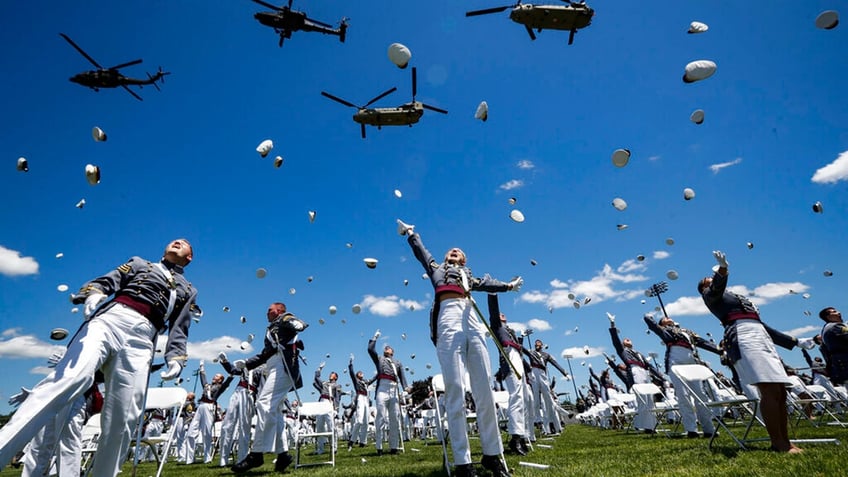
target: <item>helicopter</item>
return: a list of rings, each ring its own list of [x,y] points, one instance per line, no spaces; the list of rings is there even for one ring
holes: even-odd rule
[[[397,107],[377,108],[369,108],[370,105],[397,90],[396,86],[377,96],[361,107],[323,91],[322,95],[341,104],[358,109],[352,119],[361,125],[361,133],[362,139],[366,137],[365,125],[377,126],[378,130],[383,126],[395,126],[406,125],[411,126],[419,121],[426,109],[444,114],[448,114],[446,110],[431,106],[415,100],[417,89],[417,75],[416,68],[412,67],[412,100]]]
[[[543,5],[523,4],[519,0],[513,5],[466,12],[466,17],[502,12],[511,7],[510,18],[515,22],[524,25],[531,39],[535,40],[536,36],[533,30],[540,33],[543,29],[570,30],[568,45],[572,45],[576,31],[589,26],[595,11],[583,2],[573,2],[569,0],[562,0],[567,5]]]
[[[348,24],[346,18],[342,18],[337,29],[328,24],[312,19],[308,18],[305,12],[291,10],[293,0],[288,0],[287,6],[278,7],[266,2],[262,0],[251,0],[256,3],[274,10],[274,12],[261,12],[254,14],[254,18],[262,24],[273,28],[276,33],[280,35],[279,46],[282,47],[284,40],[291,37],[292,32],[300,30],[307,31],[312,31],[339,36],[340,42],[344,43]]]
[[[108,68],[104,68],[99,64],[64,33],[59,34],[83,56],[99,69],[77,74],[71,77],[70,81],[90,88],[97,92],[101,88],[112,88],[121,87],[141,102],[142,98],[136,93],[128,88],[128,85],[134,85],[141,86],[151,84],[158,90],[157,80],[164,82],[164,76],[171,73],[163,71],[161,66],[155,75],[151,75],[147,72],[148,79],[137,79],[124,76],[118,70],[124,67],[130,66],[142,63],[141,59],[132,61]]]

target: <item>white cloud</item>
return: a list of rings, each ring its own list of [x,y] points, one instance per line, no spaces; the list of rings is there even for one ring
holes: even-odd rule
[[[650,162],[656,161],[662,158],[661,157],[660,155],[654,155],[649,157],[648,156],[648,161],[652,161]]]
[[[522,187],[524,184],[523,180],[513,179],[499,186],[499,188],[503,190],[510,190]]]
[[[714,164],[709,166],[710,170],[716,175],[722,169],[732,166],[736,165],[742,162],[742,158],[741,157],[731,161],[722,163]]]
[[[804,337],[811,337],[818,334],[821,329],[821,326],[810,325],[788,330],[783,332],[789,335],[797,338]]]
[[[523,169],[533,169],[535,166],[533,162],[529,160],[523,159],[525,160],[519,160],[517,164],[518,168]]]
[[[597,347],[586,346],[582,347],[571,347],[563,349],[560,353],[560,357],[564,359],[566,355],[571,356],[571,359],[585,359],[602,356],[605,351],[605,347]]]
[[[783,298],[791,296],[790,289],[798,293],[802,293],[809,289],[809,286],[800,282],[779,282],[775,283],[767,283],[751,289],[743,285],[728,286],[727,290],[745,296],[754,304],[758,306],[762,306]],[[671,317],[690,315],[690,316],[711,314],[703,303],[703,299],[699,296],[693,296],[691,297],[682,297],[673,302],[666,305],[666,309]]]
[[[39,265],[33,257],[22,257],[20,252],[6,248],[0,245],[0,274],[11,276],[38,274]]]
[[[839,154],[839,156],[831,163],[817,170],[812,177],[811,181],[815,183],[835,183],[839,181],[848,180],[848,150]]]
[[[668,258],[671,254],[669,252],[660,250],[661,251],[657,251],[653,252],[653,258],[657,260],[660,260]]]
[[[48,358],[55,352],[64,352],[65,347],[60,345],[56,345],[40,340],[33,335],[17,335],[14,329],[3,332],[3,336],[10,336],[10,338],[5,340],[0,340],[0,358],[21,359]]]
[[[642,262],[635,259],[629,259],[622,263],[616,270],[619,273],[627,273],[633,271],[640,271],[645,269],[646,265]]]
[[[527,324],[529,328],[535,331],[548,331],[552,329],[552,328],[549,322],[545,320],[535,318],[529,320]]]
[[[198,342],[191,342],[187,343],[187,353],[190,360],[203,360],[210,364],[223,350],[232,361],[231,355],[251,355],[256,353],[251,343],[242,350],[241,346],[243,339],[229,336],[221,336],[209,340]],[[157,339],[157,355],[162,356],[166,348],[167,336],[164,341]]]
[[[52,368],[45,366],[37,366],[35,367],[30,369],[30,374],[40,375],[44,375],[45,376],[50,374],[53,370]]]
[[[623,283],[629,283],[646,281],[647,277],[633,272],[633,266],[627,261],[614,271],[609,264],[605,264],[602,270],[589,280],[575,280],[571,279],[566,282],[556,279],[549,282],[552,288],[551,292],[535,291],[521,295],[518,300],[529,303],[544,303],[550,308],[556,308],[571,307],[575,300],[580,300],[582,306],[585,297],[592,300],[590,304],[595,304],[608,299],[615,299],[620,301],[633,298],[644,292],[644,290],[617,290],[616,285]],[[575,298],[569,298],[568,294],[573,294]]]
[[[411,306],[415,310],[425,309],[426,304],[411,300],[400,299],[398,296],[394,295],[383,297],[379,297],[371,295],[367,295],[363,297],[362,306],[368,309],[369,312],[375,315],[389,317],[396,316],[405,310],[409,310]]]

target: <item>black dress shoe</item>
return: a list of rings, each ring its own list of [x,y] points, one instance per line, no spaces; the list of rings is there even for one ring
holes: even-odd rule
[[[394,448],[392,448],[391,450],[390,448],[389,454],[393,455],[397,455],[398,453],[398,449]]]
[[[377,455],[378,457],[383,455],[383,453],[382,449],[377,449]]]
[[[280,472],[280,473],[284,472],[287,467],[293,462],[292,456],[288,452],[284,452],[277,455],[277,457],[274,468],[276,472]]]
[[[716,432],[710,433],[704,432],[703,435],[704,438],[712,438],[713,436],[717,436],[719,435],[718,431],[714,431]]]
[[[473,464],[463,464],[455,466],[454,475],[457,477],[478,477],[474,469]]]
[[[514,434],[511,438],[508,444],[508,447],[512,452],[522,456],[526,455],[526,451],[523,448],[523,440],[520,435]]]
[[[482,459],[481,463],[483,467],[491,472],[493,477],[511,477],[506,468],[499,455],[484,455]]]
[[[687,432],[687,438],[699,438],[700,436],[700,434],[698,432],[694,431],[691,431]]]
[[[231,471],[235,473],[242,473],[246,472],[251,469],[262,466],[264,462],[262,453],[255,452],[251,452],[241,461],[235,464],[231,467]]]

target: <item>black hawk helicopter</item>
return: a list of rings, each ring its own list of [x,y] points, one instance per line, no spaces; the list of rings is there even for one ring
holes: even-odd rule
[[[359,109],[353,116],[353,120],[361,125],[361,133],[362,139],[366,137],[365,125],[377,126],[378,131],[383,126],[395,126],[406,125],[411,126],[419,121],[426,109],[444,114],[448,114],[448,111],[425,104],[415,100],[417,89],[417,77],[416,68],[412,67],[412,100],[397,107],[377,108],[369,108],[370,105],[397,90],[396,86],[385,91],[361,107],[323,91],[322,95],[341,104]]]
[[[562,0],[567,5],[543,5],[523,4],[518,0],[516,4],[512,5],[466,12],[467,17],[501,12],[511,8],[510,17],[514,22],[524,25],[531,39],[535,40],[536,36],[533,30],[540,33],[543,29],[570,30],[568,45],[572,45],[576,31],[590,25],[595,11],[583,2],[572,2],[568,0]]]
[[[288,5],[279,7],[273,5],[262,0],[251,0],[256,3],[274,10],[273,12],[261,12],[254,14],[254,18],[262,24],[273,28],[276,33],[280,35],[279,46],[282,47],[284,40],[291,37],[292,32],[300,30],[305,31],[312,31],[339,36],[340,42],[344,43],[348,24],[346,18],[342,18],[337,29],[328,24],[312,19],[308,18],[305,12],[291,10],[292,0],[288,0]]]
[[[128,88],[128,85],[136,85],[140,87],[151,84],[159,91],[158,81],[164,82],[164,76],[171,73],[165,72],[160,67],[155,75],[151,75],[147,72],[148,79],[137,79],[124,76],[118,70],[124,67],[130,66],[142,63],[141,59],[136,60],[108,68],[104,68],[98,63],[65,34],[61,33],[59,34],[83,56],[98,69],[77,74],[71,77],[70,81],[90,88],[97,92],[101,88],[114,88],[121,87],[138,100],[142,102],[142,98],[136,93]]]

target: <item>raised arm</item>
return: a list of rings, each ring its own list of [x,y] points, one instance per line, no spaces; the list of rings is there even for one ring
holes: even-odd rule
[[[609,331],[613,345],[618,355],[620,356],[624,353],[624,348],[620,339],[618,330],[612,321],[610,326]]]
[[[561,374],[565,377],[569,376],[568,375],[568,374],[558,363],[551,355],[546,353],[546,359],[547,363],[549,363],[558,370],[559,370]]]

